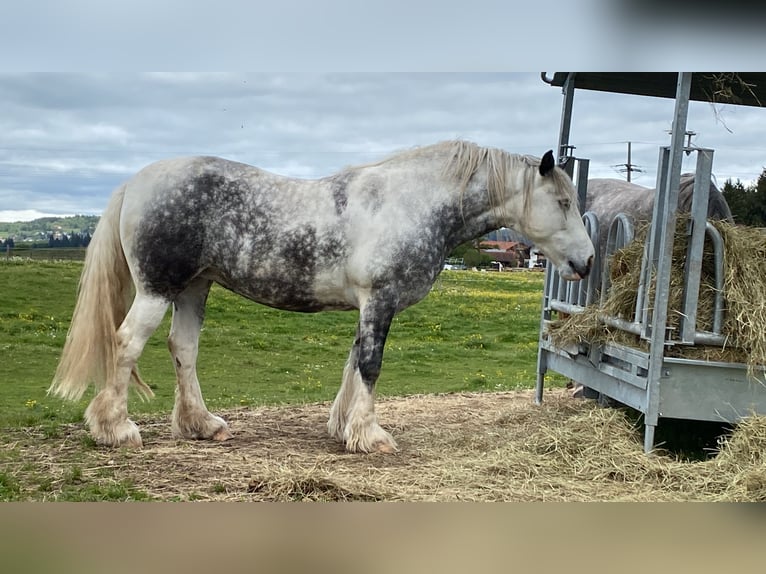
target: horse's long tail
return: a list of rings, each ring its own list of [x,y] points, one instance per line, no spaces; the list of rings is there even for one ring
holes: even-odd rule
[[[120,240],[119,224],[125,189],[122,185],[113,195],[98,224],[87,250],[85,261],[78,288],[78,296],[70,327],[56,372],[48,392],[67,399],[78,400],[92,383],[100,390],[115,376],[117,348],[117,330],[126,316],[132,291],[133,283]],[[131,379],[143,396],[153,396],[151,389],[142,381],[135,367],[131,374]]]

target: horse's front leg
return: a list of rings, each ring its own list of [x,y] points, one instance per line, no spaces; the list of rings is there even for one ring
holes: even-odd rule
[[[328,423],[328,429],[331,435],[344,443],[348,452],[381,452],[390,453],[396,451],[397,445],[393,437],[378,425],[374,409],[375,384],[380,373],[385,342],[396,308],[396,299],[379,294],[362,307],[355,340],[344,369],[342,386],[332,406]]]

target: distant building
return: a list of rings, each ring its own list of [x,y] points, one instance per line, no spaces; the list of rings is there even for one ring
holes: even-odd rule
[[[483,240],[480,245],[480,252],[491,257],[494,262],[501,264],[505,267],[516,268],[524,266],[525,260],[529,259],[530,247],[521,242],[511,241],[499,241]]]

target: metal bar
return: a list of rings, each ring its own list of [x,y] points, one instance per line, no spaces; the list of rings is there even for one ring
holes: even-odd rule
[[[719,333],[714,333],[703,331],[697,331],[694,336],[694,345],[725,346],[728,342],[728,337]]]
[[[549,305],[551,309],[562,313],[571,314],[577,314],[583,312],[584,307],[574,304],[567,302],[556,300],[552,300]]]
[[[644,449],[645,453],[650,453],[654,448],[654,440],[655,432],[657,424],[656,421],[652,424],[648,423],[645,424],[644,445]]]
[[[640,334],[642,325],[638,322],[631,322],[620,318],[607,315],[600,315],[599,320],[611,327],[639,336]],[[694,335],[693,343],[696,345],[724,346],[728,343],[728,339],[724,334],[702,331],[697,331]],[[577,312],[574,309],[570,313]]]
[[[561,279],[554,272],[553,266],[549,264],[546,269],[546,286],[543,297],[538,348],[537,373],[535,400],[537,404],[543,403],[544,377],[548,367],[547,352],[542,345],[544,334],[543,327],[546,321],[550,319],[550,301],[556,299],[561,291]],[[568,155],[569,143],[575,86],[574,79],[575,73],[570,71],[562,89],[564,96],[562,106],[562,111],[557,155],[559,164],[563,163]],[[565,168],[571,177],[573,166],[568,164]],[[544,73],[541,76],[544,81],[548,81]]]
[[[560,128],[558,155],[558,159],[557,163],[563,163],[569,154],[568,153],[571,124],[575,86],[574,79],[576,72],[569,72],[562,88],[564,98],[562,106],[562,114]]]
[[[648,242],[645,242],[642,256],[641,267],[639,278],[639,284],[637,290],[636,305],[634,313],[634,319],[642,325],[641,337],[644,337],[647,332],[646,324],[648,311],[646,304],[647,269],[649,264],[649,255]]]
[[[638,410],[642,410],[644,406],[643,398],[645,393],[644,389],[622,380],[619,373],[614,377],[603,372],[590,363],[588,359],[582,356],[573,357],[555,353],[549,353],[550,369],[578,382],[585,384],[590,388],[606,393],[613,398]]]
[[[633,240],[634,234],[633,226],[629,217],[623,213],[618,213],[610,224],[608,231],[604,255],[604,272],[601,281],[601,299],[602,305],[606,300],[607,292],[611,285],[611,281],[608,262],[610,257],[619,249],[623,248]]]
[[[582,215],[585,211],[587,191],[587,186],[589,171],[589,160],[587,159],[577,158],[577,176],[576,185],[579,211]]]
[[[647,453],[653,448],[654,432],[659,416],[660,389],[665,340],[665,331],[667,323],[671,262],[674,237],[684,139],[688,114],[692,72],[681,72],[678,76],[674,118],[672,128],[670,161],[664,187],[659,191],[663,202],[655,202],[652,229],[652,241],[659,239],[659,247],[657,251],[655,296],[652,314],[652,335],[650,341],[650,360],[648,372],[647,398],[647,406],[645,414],[645,439],[644,448]],[[666,217],[658,218],[658,211],[663,211]],[[661,221],[662,227],[654,224]]]
[[[551,320],[550,304],[552,291],[556,282],[556,274],[551,264],[546,267],[542,301],[539,332],[538,337],[538,354],[536,368],[535,404],[541,404],[543,399],[544,378],[548,368],[547,356],[547,352],[544,347],[545,325]]]
[[[635,348],[615,343],[604,343],[601,348],[602,356],[615,357],[630,363],[646,371],[649,363],[649,357],[648,353]]]
[[[558,280],[559,282],[559,291],[558,300],[567,301],[569,300],[570,289],[571,285],[569,281],[565,281],[564,279],[559,276]]]
[[[713,224],[708,221],[706,223],[706,231],[712,242],[714,251],[715,279],[715,283],[716,289],[714,301],[713,328],[713,333],[720,334],[723,325],[724,305],[724,283],[725,279],[724,274],[724,249],[722,237]]]
[[[680,341],[685,344],[693,344],[695,337],[699,294],[707,216],[713,156],[713,150],[698,149],[690,219],[687,228],[688,241],[686,259],[684,267],[684,284],[681,315],[679,327],[680,333]]]
[[[649,339],[652,333],[652,315],[650,305],[646,304],[645,299],[648,295],[648,291],[654,276],[659,255],[660,242],[658,238],[665,222],[665,213],[663,205],[666,192],[670,159],[670,148],[661,146],[659,154],[656,190],[651,226],[647,237],[639,289],[641,296],[641,322],[644,327],[642,338]]]
[[[620,318],[607,315],[602,315],[598,317],[607,325],[627,332],[640,337],[642,324],[639,322],[632,322]]]
[[[592,304],[600,286],[601,263],[600,253],[600,249],[596,248],[592,269],[587,279],[584,299],[578,300],[578,304],[586,306]],[[592,212],[588,212],[583,215],[583,221],[589,234],[592,243],[597,246],[600,233],[600,226],[597,216]]]

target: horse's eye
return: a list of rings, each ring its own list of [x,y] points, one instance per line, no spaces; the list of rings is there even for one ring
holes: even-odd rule
[[[563,199],[558,202],[562,210],[566,212],[569,211],[571,205],[570,200],[566,199]]]

